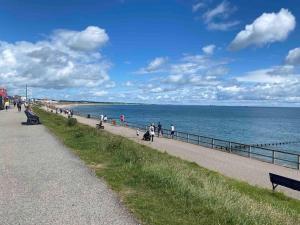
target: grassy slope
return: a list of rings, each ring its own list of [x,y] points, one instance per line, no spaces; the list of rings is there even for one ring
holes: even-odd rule
[[[206,225],[221,224],[255,224],[259,225],[268,224],[277,225],[289,224],[293,225],[300,224],[300,201],[290,199],[279,193],[274,194],[268,190],[251,186],[245,183],[236,181],[188,162],[157,151],[124,138],[80,124],[70,127],[66,125],[66,119],[46,112],[39,109],[35,109],[42,119],[43,123],[62,140],[64,144],[72,149],[82,159],[96,170],[97,175],[104,178],[113,189],[118,192],[127,206],[144,224],[177,225],[197,225],[202,224]]]

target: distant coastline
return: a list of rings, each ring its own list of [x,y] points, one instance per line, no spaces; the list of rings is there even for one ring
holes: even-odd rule
[[[83,101],[71,101],[59,100],[57,104],[55,105],[59,108],[67,108],[79,106],[86,106],[109,105],[145,105],[143,104],[137,103],[133,103],[115,102],[101,102]]]

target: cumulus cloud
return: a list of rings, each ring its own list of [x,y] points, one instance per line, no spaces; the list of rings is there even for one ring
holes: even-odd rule
[[[147,67],[142,68],[136,73],[142,74],[151,73],[160,72],[165,64],[167,63],[168,59],[167,57],[157,57],[151,61],[147,66]]]
[[[215,86],[220,83],[218,80],[219,77],[227,73],[229,71],[226,67],[227,62],[224,60],[216,60],[212,59],[210,55],[190,55],[184,54],[180,59],[176,61],[171,63],[164,71],[166,75],[165,77],[160,77],[148,82],[147,85],[140,85],[139,87],[143,93],[143,94],[147,95],[151,94],[155,99],[159,99],[162,101],[167,101],[162,93],[170,93],[170,96],[174,96],[174,98],[169,98],[169,101],[174,103],[179,100],[186,101],[188,97],[187,91],[195,89],[200,87],[206,89],[207,87],[211,87]]]
[[[235,20],[234,21],[228,20],[229,18],[237,9],[236,7],[231,5],[228,1],[225,0],[215,7],[215,8],[207,10],[203,15],[203,19],[205,24],[206,24],[208,29],[212,30],[216,30],[225,31],[230,29],[234,27],[239,24],[239,21]]]
[[[239,32],[231,43],[229,47],[232,50],[239,50],[247,47],[252,45],[257,46],[262,46],[266,44],[286,40],[291,31],[295,29],[296,24],[296,20],[293,14],[289,10],[285,9],[281,9],[278,13],[264,13],[259,17],[251,24],[245,26],[245,29]]]
[[[167,76],[149,80],[147,84],[138,86],[141,96],[147,96],[147,100],[139,99],[141,101],[167,103],[184,104],[237,104],[256,105],[291,104],[300,104],[300,75],[294,65],[281,65],[250,71],[242,75],[233,77],[231,76],[223,76],[229,72],[228,64],[231,62],[223,59],[216,60],[212,55],[183,55],[179,60],[172,62],[165,72]]]
[[[109,38],[105,30],[95,26],[90,26],[85,29],[86,30],[81,31],[63,30],[65,29],[56,30],[52,36],[52,38],[57,44],[61,44],[63,46],[67,46],[71,48],[71,49],[85,51],[92,51],[97,49],[105,44],[106,44],[109,39]]]
[[[202,50],[205,54],[212,55],[213,54],[216,47],[216,46],[212,44],[210,45],[204,46],[202,49]]]
[[[246,75],[238,77],[236,79],[241,82],[264,83],[268,83],[270,84],[277,83],[282,83],[289,79],[290,79],[291,75],[294,76],[294,66],[285,65],[283,66],[275,66],[270,68],[257,70],[246,73]]]
[[[292,65],[300,65],[300,48],[297,48],[290,50],[287,56],[286,57],[286,63]]]
[[[0,80],[5,83],[8,88],[16,90],[26,84],[31,87],[35,88],[48,89],[83,88],[94,88],[106,85],[113,85],[108,74],[111,64],[100,53],[101,48],[110,39],[104,30],[98,27],[91,26],[81,31],[67,30],[56,30],[44,40],[33,42],[22,41],[14,43],[0,42]]]

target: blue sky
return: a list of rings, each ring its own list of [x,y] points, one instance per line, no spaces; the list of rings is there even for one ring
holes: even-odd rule
[[[291,0],[266,1],[254,0],[250,2],[245,0],[167,0],[161,1],[151,0],[112,0],[108,1],[82,0],[59,1],[33,0],[24,1],[8,0],[0,0],[0,85],[8,88],[10,94],[24,94],[24,85],[28,84],[31,96],[75,100],[112,101],[170,104],[264,105],[287,106],[298,106],[300,102],[300,31],[297,24],[300,13],[300,8],[296,2]]]

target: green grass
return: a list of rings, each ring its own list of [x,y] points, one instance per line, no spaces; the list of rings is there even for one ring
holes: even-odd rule
[[[229,178],[201,167],[197,165],[155,150],[122,137],[114,135],[103,130],[99,131],[91,127],[79,123],[69,127],[65,118],[35,108],[43,123],[47,127],[56,135],[83,160],[96,171],[97,176],[104,178],[111,188],[117,192],[124,203],[143,224],[168,225],[218,225],[253,224],[262,225],[266,224],[275,225],[289,224],[293,225],[300,224],[300,201],[289,198],[280,193],[273,193],[269,190],[256,187]]]

